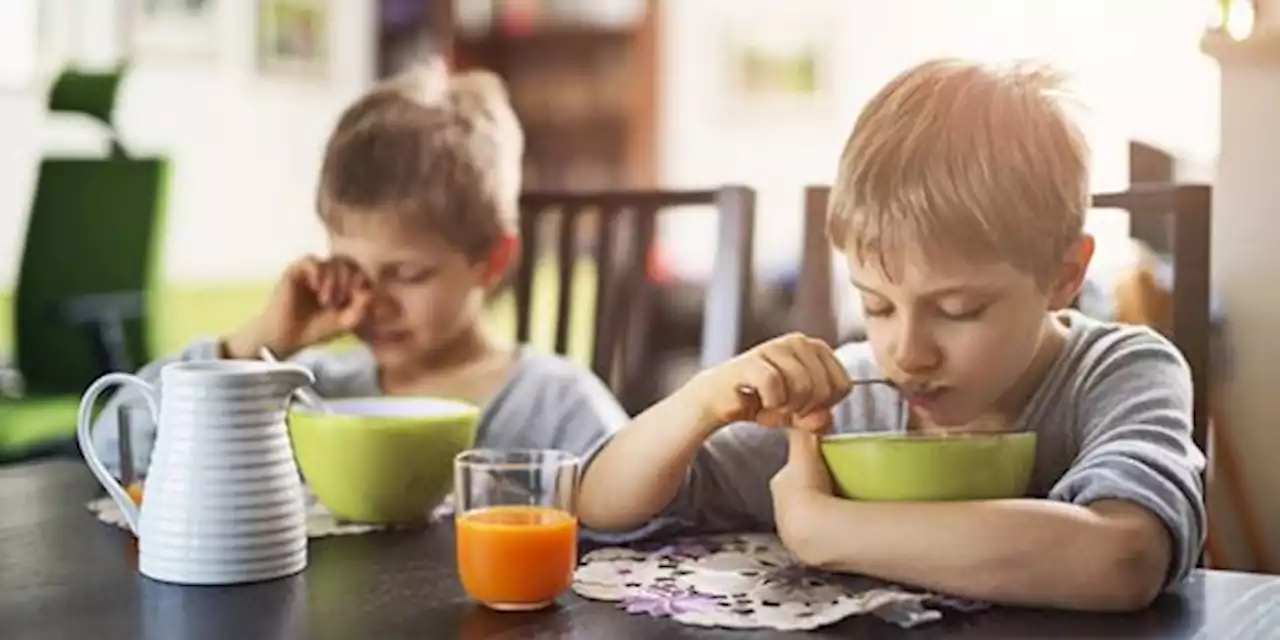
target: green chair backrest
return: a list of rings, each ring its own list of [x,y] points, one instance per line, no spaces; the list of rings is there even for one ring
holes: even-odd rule
[[[80,113],[96,119],[108,127],[113,127],[113,117],[120,86],[123,81],[127,68],[123,65],[109,71],[87,71],[71,68],[66,69],[58,76],[49,92],[48,105],[50,112]]]
[[[72,323],[66,314],[68,303],[91,295],[125,293],[147,295],[158,281],[159,254],[168,171],[167,160],[156,158],[138,159],[117,157],[103,159],[87,158],[46,158],[40,166],[37,188],[28,225],[15,298],[16,360],[29,394],[79,393],[103,372],[88,327]],[[137,364],[147,360],[149,340],[147,313],[124,324],[130,359]]]

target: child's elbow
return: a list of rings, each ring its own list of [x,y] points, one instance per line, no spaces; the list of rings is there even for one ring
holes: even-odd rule
[[[1150,536],[1127,532],[1119,537],[1100,572],[1100,583],[1096,592],[1099,597],[1094,608],[1104,611],[1119,612],[1133,612],[1148,608],[1163,590],[1170,564],[1170,552],[1167,544],[1159,541],[1154,544]]]
[[[619,529],[616,522],[609,518],[607,513],[602,513],[590,500],[584,500],[579,496],[576,507],[576,515],[580,526],[593,530],[603,532],[612,532]]]
[[[580,491],[577,499],[576,514],[580,526],[602,533],[619,533],[629,531],[642,525],[646,520],[617,502],[607,500],[597,492]]]

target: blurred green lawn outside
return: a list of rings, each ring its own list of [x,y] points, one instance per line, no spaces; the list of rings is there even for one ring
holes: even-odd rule
[[[260,310],[271,290],[272,282],[185,285],[180,283],[167,284],[159,293],[157,324],[153,338],[153,351],[160,355],[175,352],[195,338],[219,336],[231,330]],[[595,280],[594,265],[581,259],[575,267],[570,332],[569,357],[583,364],[588,362],[593,329]],[[559,289],[556,274],[557,265],[554,259],[540,262],[534,280],[532,343],[549,352],[554,343],[554,312]],[[486,320],[499,336],[515,336],[514,292],[507,290],[493,299],[486,312]],[[13,353],[12,292],[0,290],[0,356],[7,360]]]

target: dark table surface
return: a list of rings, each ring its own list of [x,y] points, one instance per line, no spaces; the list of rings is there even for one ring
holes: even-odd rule
[[[0,637],[30,640],[47,638],[244,639],[309,638],[423,638],[506,639],[597,638],[615,640],[642,638],[774,638],[788,634],[698,629],[651,617],[630,615],[611,605],[565,595],[555,609],[531,614],[500,614],[475,606],[466,597],[455,575],[452,527],[440,526],[417,532],[332,537],[312,540],[309,566],[303,574],[270,582],[230,587],[182,587],[150,581],[136,572],[136,548],[127,532],[99,523],[83,505],[101,492],[82,464],[61,460],[0,468]],[[1280,638],[1280,579],[1272,576],[1207,571],[1198,573],[1177,592],[1164,595],[1146,612],[1126,615],[1089,615],[1001,608],[975,614],[951,614],[943,621],[905,631],[870,617],[855,618],[804,637],[935,638],[1203,638],[1211,640],[1242,638]]]

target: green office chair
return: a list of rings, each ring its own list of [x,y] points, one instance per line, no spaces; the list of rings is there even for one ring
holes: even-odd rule
[[[148,359],[148,292],[156,289],[168,168],[166,158],[131,158],[115,137],[111,115],[123,71],[101,74],[70,71],[61,76],[50,94],[50,111],[77,112],[99,119],[111,133],[112,149],[108,158],[47,158],[42,161],[27,230],[15,297],[16,368],[22,384],[19,396],[0,398],[0,462],[26,459],[53,451],[73,451],[79,395],[97,377],[109,371],[131,371]]]

